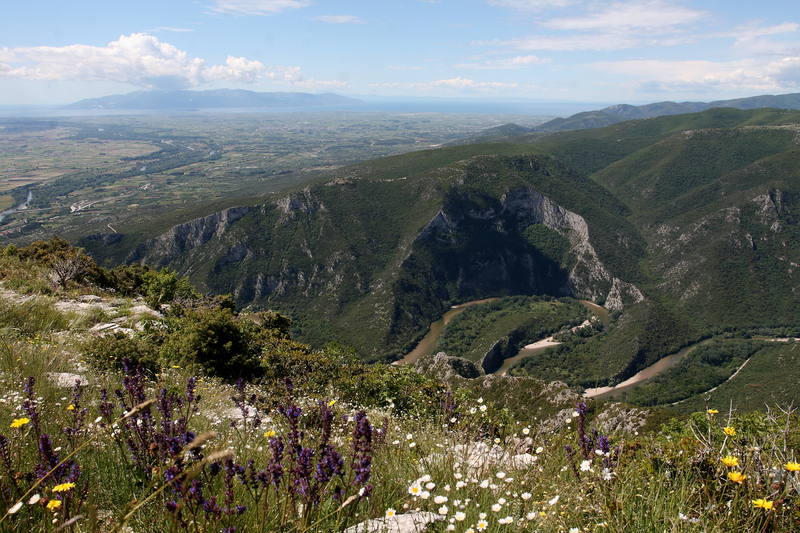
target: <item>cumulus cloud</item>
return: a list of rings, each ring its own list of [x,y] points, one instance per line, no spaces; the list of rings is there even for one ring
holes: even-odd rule
[[[123,36],[104,47],[98,47],[78,44],[62,47],[20,47],[0,50],[0,76],[12,77],[43,81],[101,81],[126,83],[148,89],[182,89],[216,81],[244,84],[256,84],[262,78],[274,78],[279,76],[258,61],[250,61],[245,58],[228,56],[225,65],[207,66],[204,60],[190,57],[186,52],[147,34],[133,34],[127,37]]]
[[[242,57],[237,58],[228,55],[225,66],[212,66],[204,71],[204,75],[207,80],[231,82],[241,84],[257,84],[260,78],[264,76],[272,78],[274,74],[268,72],[263,64],[257,61],[249,61]]]
[[[311,4],[313,0],[214,0],[208,9],[214,12],[226,14],[245,15],[269,15],[278,13],[289,10],[302,8]]]
[[[786,57],[779,60],[768,63],[765,67],[765,72],[768,77],[776,82],[786,89],[797,89],[800,85],[800,57]]]
[[[340,24],[353,23],[357,23],[361,24],[365,22],[361,20],[358,17],[350,15],[322,15],[314,18],[316,20],[328,23]]]

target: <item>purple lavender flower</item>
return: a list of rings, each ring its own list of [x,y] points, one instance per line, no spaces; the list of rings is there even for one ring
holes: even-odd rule
[[[35,379],[33,376],[29,376],[26,381],[24,387],[27,397],[23,402],[22,407],[30,419],[31,421],[31,426],[38,436],[39,430],[39,420],[38,403],[35,398],[34,387],[35,383]]]
[[[353,484],[364,487],[370,478],[371,470],[372,428],[364,410],[357,412],[354,419],[355,423],[352,440],[353,455],[351,461],[351,467],[355,473]]]
[[[16,486],[16,478],[13,466],[11,453],[8,439],[4,435],[0,435],[0,459],[5,469],[5,479],[11,479]]]

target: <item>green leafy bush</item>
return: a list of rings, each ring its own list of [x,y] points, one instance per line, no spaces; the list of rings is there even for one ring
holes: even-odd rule
[[[158,271],[150,270],[143,273],[142,278],[142,290],[145,300],[148,304],[156,309],[160,309],[161,305],[166,303],[175,302],[183,304],[201,297],[185,277],[179,277],[177,273],[168,268],[164,268]]]
[[[81,351],[88,363],[100,370],[116,370],[122,368],[123,359],[128,358],[134,365],[141,366],[152,373],[156,373],[160,367],[158,360],[158,348],[155,344],[140,336],[129,337],[120,331],[112,335],[91,338],[82,344]]]
[[[189,310],[181,317],[168,320],[170,331],[159,351],[160,358],[163,364],[194,368],[210,375],[216,375],[226,378],[251,377],[261,374],[258,352],[254,352],[248,338],[248,330],[242,328],[241,324],[230,309],[218,307],[213,309]]]

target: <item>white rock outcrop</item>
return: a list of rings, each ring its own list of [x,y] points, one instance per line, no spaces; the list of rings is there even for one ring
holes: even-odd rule
[[[350,527],[344,530],[344,533],[420,533],[424,531],[430,523],[440,520],[444,520],[445,517],[429,512],[412,512],[410,513],[400,514],[390,517],[374,519],[369,520]]]

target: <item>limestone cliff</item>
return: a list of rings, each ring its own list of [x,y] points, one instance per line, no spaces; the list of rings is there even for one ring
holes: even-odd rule
[[[128,258],[128,262],[140,262],[154,265],[165,266],[185,252],[204,244],[214,238],[220,239],[228,228],[251,210],[246,207],[234,207],[181,224],[175,226],[163,235],[149,241],[135,250]]]

